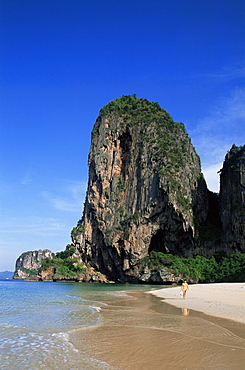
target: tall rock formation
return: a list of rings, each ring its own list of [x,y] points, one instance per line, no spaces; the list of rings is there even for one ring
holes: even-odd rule
[[[72,240],[81,253],[83,261],[113,280],[136,282],[140,281],[140,260],[152,251],[160,251],[182,257],[191,257],[198,254],[209,255],[209,249],[205,247],[205,241],[200,234],[201,227],[207,223],[210,201],[210,193],[207,188],[201,172],[200,161],[182,123],[174,122],[167,112],[156,103],[152,103],[144,99],[138,99],[134,96],[124,96],[103,107],[93,129],[91,147],[89,155],[89,180],[83,216],[72,232]]]
[[[226,155],[220,177],[220,211],[222,226],[222,244],[223,248],[228,254],[232,252],[241,252],[245,253],[245,145],[240,147],[233,145],[231,149]]]
[[[31,276],[35,276],[38,274],[38,270],[41,266],[41,262],[43,258],[48,258],[52,259],[53,258],[53,254],[50,250],[46,249],[44,250],[29,251],[23,253],[17,258],[16,263],[15,270],[13,278],[18,279],[25,279],[30,277]]]

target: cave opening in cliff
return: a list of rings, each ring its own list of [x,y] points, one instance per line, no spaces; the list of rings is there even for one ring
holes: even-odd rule
[[[128,128],[127,127],[126,132],[125,132],[119,136],[120,144],[120,146],[122,150],[122,154],[128,153],[130,149],[132,142],[132,138]]]
[[[152,236],[148,251],[149,254],[153,251],[165,253],[169,253],[169,252],[165,245],[166,237],[166,233],[164,230],[160,229]]]
[[[120,155],[122,163],[122,173],[125,178],[126,165],[128,158],[130,154],[130,150],[132,143],[132,138],[128,128],[127,127],[126,132],[119,136],[120,144]]]

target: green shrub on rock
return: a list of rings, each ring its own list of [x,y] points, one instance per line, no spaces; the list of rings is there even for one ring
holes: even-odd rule
[[[159,271],[165,267],[171,268],[176,276],[180,276],[191,281],[207,283],[214,282],[236,281],[238,282],[245,281],[245,254],[240,253],[232,255],[228,257],[223,256],[220,258],[215,259],[215,257],[207,258],[198,255],[196,258],[180,258],[169,254],[165,254],[161,252],[152,251],[148,256],[140,260],[140,268],[142,272],[146,266],[153,272]]]

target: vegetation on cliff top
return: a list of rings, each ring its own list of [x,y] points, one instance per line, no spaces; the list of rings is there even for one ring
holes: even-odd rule
[[[144,116],[148,114],[151,114],[159,112],[163,112],[168,119],[173,120],[170,116],[165,110],[160,107],[159,103],[155,102],[151,102],[146,99],[140,99],[136,97],[136,95],[125,95],[121,97],[114,100],[110,102],[106,105],[100,110],[100,116],[110,115],[112,111],[122,115],[126,114],[130,112],[130,115],[137,116]]]
[[[223,171],[226,167],[226,166],[230,166],[232,168],[240,167],[239,166],[243,160],[244,162],[245,160],[245,145],[243,146],[239,146],[239,147],[234,144],[233,144],[230,150],[226,155],[224,165]]]

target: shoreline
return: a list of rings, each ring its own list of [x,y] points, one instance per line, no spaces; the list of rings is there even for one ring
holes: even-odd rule
[[[245,324],[245,283],[211,283],[209,284],[197,284],[189,285],[189,289],[185,300],[182,299],[180,295],[180,286],[150,291],[146,292],[163,299],[161,301],[176,307],[198,311],[208,315],[231,320]]]
[[[170,304],[164,304],[159,294],[163,294],[175,291],[174,295],[179,300],[179,288],[163,288],[159,290],[149,290],[135,291],[126,290],[117,294],[100,297],[100,301],[105,304],[100,312],[102,319],[101,325],[76,331],[70,334],[70,343],[81,353],[87,356],[117,369],[133,370],[137,369],[148,370],[154,369],[159,370],[174,369],[178,370],[189,369],[231,369],[238,370],[243,368],[245,344],[244,331],[245,326],[232,320],[226,320],[206,315],[202,313],[190,310],[190,315],[185,315],[182,309]],[[187,351],[191,352],[191,356],[187,356]]]

